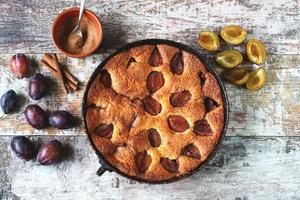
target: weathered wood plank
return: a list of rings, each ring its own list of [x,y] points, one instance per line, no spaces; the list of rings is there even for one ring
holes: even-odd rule
[[[90,0],[87,4],[87,8],[95,12],[99,17],[104,25],[105,37],[102,48],[109,49],[118,47],[132,41],[145,38],[159,38],[170,39],[182,42],[195,47],[197,46],[196,40],[200,31],[208,29],[220,29],[222,26],[230,24],[240,24],[249,31],[249,37],[257,37],[262,39],[265,43],[269,52],[275,54],[300,54],[300,46],[299,1],[295,0],[285,0],[275,1],[271,0],[261,1],[256,0],[252,1],[242,1],[238,0],[228,1],[222,0],[208,1],[204,0],[200,1],[196,0],[182,1],[144,0],[128,1],[124,0],[112,1],[107,0],[100,3],[96,0]],[[17,1],[19,0],[0,1],[0,49],[1,53],[9,53],[24,52],[39,53],[47,51],[56,51],[51,41],[50,35],[51,25],[56,15],[65,8],[79,5],[79,1],[73,1],[69,0],[63,1],[54,0],[50,1],[29,0]]]
[[[262,90],[255,92],[246,90],[242,87],[238,87],[227,84],[226,85],[230,102],[230,119],[228,135],[249,136],[284,136],[288,135],[295,136],[300,136],[300,125],[298,121],[300,117],[300,55],[287,55],[281,56],[273,55],[268,57],[265,66],[267,70],[268,79],[267,84]],[[7,68],[9,59],[11,55],[0,55],[0,95],[9,89],[15,89],[22,97],[22,102],[18,113],[11,115],[4,115],[0,112],[0,116],[3,115],[0,120],[0,135],[18,135],[22,134],[29,135],[33,134],[44,135],[85,135],[84,131],[82,127],[64,131],[53,129],[48,129],[40,131],[34,130],[26,123],[24,115],[22,112],[29,103],[37,103],[47,110],[67,109],[80,118],[81,105],[84,87],[78,92],[65,96],[60,85],[45,68],[35,62],[40,60],[41,54],[30,55],[32,67],[32,74],[35,72],[41,72],[47,75],[51,84],[49,94],[43,99],[39,101],[34,101],[29,98],[27,92],[28,83],[29,79],[18,80],[14,78]],[[109,54],[96,55],[85,59],[70,59],[62,56],[60,59],[66,61],[70,69],[85,85],[94,68]]]
[[[300,137],[227,137],[216,156],[204,169],[190,177],[179,182],[165,185],[155,185],[141,184],[124,178],[114,173],[106,173],[100,178],[94,174],[99,166],[97,159],[86,138],[79,136],[76,137],[58,137],[65,145],[74,148],[68,153],[67,160],[55,166],[39,166],[32,161],[24,162],[16,158],[10,151],[8,144],[11,137],[0,137],[0,157],[2,161],[0,167],[0,184],[2,192],[0,195],[12,196],[16,199],[78,199],[136,199],[167,199],[250,199],[300,199]],[[31,137],[36,141],[48,140],[54,137]]]
[[[114,173],[108,173],[99,178],[95,174],[99,164],[81,126],[74,129],[63,131],[52,129],[37,131],[27,125],[22,112],[28,103],[37,103],[48,110],[67,109],[79,117],[84,86],[79,92],[65,96],[56,80],[37,63],[43,52],[57,52],[52,44],[50,36],[51,25],[55,16],[65,8],[79,5],[79,0],[49,1],[23,0],[22,1],[0,1],[0,95],[8,89],[15,89],[21,96],[22,101],[18,113],[11,115],[4,115],[0,112],[0,199],[130,199],[281,199],[300,199],[300,136],[300,126],[298,122],[300,114],[300,4],[298,0],[233,1],[217,0],[213,1],[201,0],[180,1],[144,0],[127,1],[123,0],[106,1],[89,0],[86,6],[98,15],[104,25],[105,37],[98,54],[85,59],[70,59],[62,56],[59,58],[65,60],[74,74],[85,84],[93,70],[112,50],[129,42],[146,38],[164,38],[178,41],[197,48],[196,40],[200,31],[208,29],[219,30],[223,25],[238,24],[247,29],[249,37],[258,37],[264,41],[269,55],[265,65],[268,75],[267,86],[261,91],[253,92],[227,84],[226,85],[230,102],[230,123],[226,138],[216,157],[201,171],[191,177],[177,183],[165,185],[154,185],[141,184],[125,179]],[[39,166],[32,161],[24,162],[18,159],[10,152],[9,143],[13,135],[31,135],[31,139],[40,142],[56,137],[65,144],[67,152],[66,161],[54,166],[45,167]],[[27,95],[28,79],[18,81],[7,71],[8,61],[11,55],[20,52],[36,54],[30,55],[32,68],[31,74],[39,71],[48,76],[51,88],[46,98],[39,101],[31,101]]]

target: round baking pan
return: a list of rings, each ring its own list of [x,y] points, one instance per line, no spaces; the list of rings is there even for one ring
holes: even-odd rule
[[[99,74],[102,69],[105,65],[108,60],[112,58],[116,55],[124,51],[126,51],[134,47],[145,45],[156,45],[163,44],[173,46],[185,51],[194,55],[199,59],[200,59],[210,73],[214,76],[218,83],[220,87],[223,101],[224,115],[224,126],[221,133],[220,137],[214,149],[210,154],[207,159],[203,162],[195,169],[184,174],[180,176],[174,177],[168,180],[158,181],[151,181],[138,178],[139,177],[130,176],[122,172],[118,169],[113,166],[108,162],[105,159],[95,146],[89,134],[88,133],[89,140],[93,148],[99,159],[101,166],[97,172],[97,175],[100,176],[107,171],[112,172],[113,171],[127,178],[141,182],[152,184],[158,184],[169,183],[177,181],[185,178],[189,176],[202,169],[202,166],[209,162],[213,157],[217,151],[224,138],[225,134],[227,130],[229,115],[229,106],[227,94],[224,85],[221,80],[216,70],[212,66],[200,52],[186,45],[176,42],[168,40],[160,39],[147,39],[130,43],[120,48],[103,60],[99,66],[95,70],[91,76],[87,84],[83,98],[82,107],[82,115],[84,120],[84,124],[86,132],[88,132],[85,118],[87,106],[87,95],[91,85],[94,80]]]

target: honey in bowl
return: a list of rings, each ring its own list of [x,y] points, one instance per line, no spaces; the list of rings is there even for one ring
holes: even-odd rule
[[[61,51],[68,56],[73,57],[84,57],[90,54],[98,48],[102,40],[102,27],[100,22],[93,12],[86,10],[84,12],[80,24],[80,28],[83,34],[83,38],[77,37],[71,34],[77,24],[79,12],[79,8],[72,8],[64,11],[57,17],[53,25],[52,31],[52,35],[53,41],[56,47]]]

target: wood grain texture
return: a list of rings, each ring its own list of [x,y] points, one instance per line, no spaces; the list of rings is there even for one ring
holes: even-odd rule
[[[104,40],[96,54],[84,59],[71,59],[61,55],[59,59],[65,62],[72,73],[84,84],[78,92],[65,96],[61,85],[39,63],[42,53],[57,52],[52,43],[50,35],[52,23],[56,15],[65,8],[79,5],[80,0],[50,0],[46,1],[36,0],[0,0],[0,96],[9,89],[14,89],[20,96],[21,101],[18,111],[11,115],[4,115],[0,108],[0,200],[32,200],[49,199],[53,200],[70,199],[188,199],[300,199],[300,122],[300,66],[300,2],[296,0],[230,0],[190,0],[186,1],[140,0],[129,1],[125,0],[102,1],[92,0],[87,1],[87,8],[95,12],[102,22],[104,29]],[[248,38],[260,38],[266,45],[268,56],[264,66],[267,70],[267,85],[259,92],[252,92],[226,83],[230,104],[230,121],[226,138],[214,159],[199,172],[188,178],[176,183],[164,185],[153,185],[141,184],[124,178],[114,173],[106,173],[100,178],[94,174],[100,165],[87,139],[82,125],[72,129],[63,131],[51,128],[41,131],[34,130],[25,121],[23,111],[28,104],[36,103],[49,111],[60,109],[68,110],[80,119],[81,102],[85,84],[97,65],[115,49],[130,42],[147,38],[158,38],[174,40],[199,49],[196,41],[201,30],[214,30],[219,32],[222,27],[229,24],[239,24],[249,32]],[[63,142],[65,153],[64,162],[54,166],[38,166],[34,161],[26,162],[17,159],[11,152],[9,146],[11,138],[16,135],[27,135],[38,144],[56,138]],[[30,76],[39,71],[47,76],[50,88],[46,97],[39,101],[32,101],[27,94],[29,78],[17,81],[8,70],[9,58],[16,53],[27,53],[30,60],[31,69]],[[216,66],[213,60],[213,54],[202,51],[212,62]],[[234,48],[221,42],[222,48]],[[243,51],[244,47],[233,47]],[[246,67],[254,67],[247,62]]]
[[[255,92],[249,91],[242,87],[237,87],[230,84],[226,84],[230,105],[230,121],[227,135],[236,136],[300,136],[300,125],[298,121],[300,117],[300,55],[286,55],[282,56],[272,55],[267,58],[265,66],[267,70],[267,84],[262,90]],[[26,123],[25,117],[23,112],[28,104],[37,103],[47,110],[52,111],[59,109],[65,109],[69,111],[79,118],[81,115],[81,103],[84,90],[84,85],[79,91],[69,95],[65,95],[61,84],[42,66],[37,62],[41,59],[41,54],[29,55],[32,68],[31,73],[40,72],[46,75],[49,80],[50,86],[49,92],[46,97],[38,101],[31,100],[27,93],[29,78],[18,80],[11,74],[7,67],[11,54],[0,56],[0,87],[0,95],[10,89],[14,89],[22,98],[21,106],[16,114],[8,115],[3,115],[0,110],[0,116],[2,115],[0,122],[0,135],[49,135],[85,135],[82,125],[74,129],[66,130],[48,129],[39,131],[32,128]],[[95,68],[108,54],[105,53],[100,55],[95,55],[85,59],[70,59],[60,55],[60,60],[66,62],[71,72],[85,85]]]
[[[8,196],[23,199],[37,200],[42,199],[70,199],[74,200],[87,199],[191,199],[295,199],[300,198],[300,165],[298,161],[300,156],[300,137],[227,137],[216,156],[204,169],[188,178],[173,184],[157,185],[140,184],[122,177],[114,173],[107,172],[101,177],[97,177],[95,173],[99,166],[96,155],[90,147],[86,137],[78,136],[76,137],[56,137],[64,143],[67,160],[55,166],[40,166],[32,161],[25,162],[16,158],[10,151],[8,145],[11,137],[1,137],[0,141],[1,159],[6,161],[0,167],[0,196]],[[38,143],[49,140],[54,137],[30,137]],[[73,150],[69,151],[71,145]]]
[[[238,24],[243,26],[249,33],[249,37],[257,37],[263,40],[266,44],[269,53],[276,54],[300,54],[300,35],[299,1],[295,0],[281,0],[277,1],[269,0],[262,1],[256,0],[247,1],[235,0],[230,1],[222,0],[216,0],[212,1],[204,0],[199,1],[197,0],[181,1],[175,0],[170,1],[156,0],[141,0],[129,1],[123,0],[103,1],[91,0],[87,2],[87,8],[95,12],[102,22],[104,27],[104,41],[101,48],[108,49],[112,49],[131,41],[147,38],[159,38],[170,39],[188,44],[197,47],[196,40],[201,30],[218,30],[225,25],[232,24]],[[0,1],[1,14],[0,17],[0,51],[3,53],[11,53],[20,52],[33,53],[49,51],[54,52],[57,51],[52,44],[50,35],[52,22],[57,14],[67,7],[79,6],[79,1],[67,0],[62,1],[54,0],[49,1],[31,0],[11,0],[9,1]]]

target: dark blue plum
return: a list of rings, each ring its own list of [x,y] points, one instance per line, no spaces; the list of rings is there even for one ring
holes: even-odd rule
[[[10,113],[16,109],[17,105],[17,95],[14,90],[10,90],[8,91],[2,95],[1,100],[1,107],[4,113],[6,114]]]

